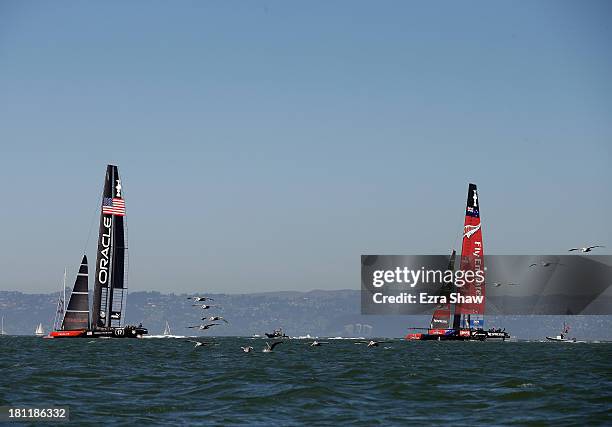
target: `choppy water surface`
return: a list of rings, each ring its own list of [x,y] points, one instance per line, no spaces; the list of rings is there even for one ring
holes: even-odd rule
[[[287,340],[271,353],[261,353],[265,340],[245,338],[218,338],[215,345],[194,349],[192,342],[170,339],[131,340],[91,340],[85,339],[47,340],[31,337],[1,337],[0,342],[0,405],[69,405],[72,423],[95,425],[103,421],[126,424],[244,424],[277,425],[349,423],[354,425],[433,424],[447,425],[547,423],[556,425],[612,424],[612,343],[580,344],[538,343],[421,342],[389,341],[376,348],[367,348],[350,340],[332,340],[320,347],[309,347],[307,340]],[[249,354],[242,352],[240,346],[252,345],[256,351]]]

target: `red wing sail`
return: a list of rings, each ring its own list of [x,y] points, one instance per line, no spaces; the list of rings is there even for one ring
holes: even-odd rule
[[[465,301],[456,304],[455,311],[455,315],[483,315],[485,307],[484,254],[480,215],[480,202],[476,184],[469,184],[468,194],[465,217],[460,268],[465,276],[464,285],[460,288],[461,296]]]

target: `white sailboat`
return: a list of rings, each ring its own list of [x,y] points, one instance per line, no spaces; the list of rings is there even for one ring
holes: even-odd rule
[[[168,321],[166,321],[164,330],[162,335],[146,335],[141,338],[186,338],[186,336],[178,335],[172,335],[170,327]]]
[[[4,330],[4,317],[3,315],[1,319],[0,336],[2,336],[7,335]]]
[[[45,334],[42,324],[43,323],[39,323],[35,331],[35,335],[38,336],[44,336]]]

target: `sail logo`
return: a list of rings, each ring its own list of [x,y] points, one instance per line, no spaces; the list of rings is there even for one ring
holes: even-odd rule
[[[467,206],[466,213],[467,216],[475,217],[478,218],[479,216],[479,212],[477,207]]]
[[[102,248],[100,252],[99,271],[98,276],[98,280],[101,285],[106,285],[108,281],[109,267],[109,256],[111,240],[111,235],[112,217],[103,217],[103,225],[105,229],[103,234],[102,232],[100,241]]]
[[[477,224],[479,225],[465,225],[464,228],[464,238],[466,238],[470,239],[476,232],[480,230],[481,226],[481,224]]]
[[[477,264],[480,264],[482,263],[481,257],[482,249],[482,242],[478,241],[474,243],[473,257],[474,255],[475,259],[475,260]],[[477,265],[478,268],[479,265]]]
[[[482,241],[478,241],[474,243],[474,249],[473,253],[474,259],[474,266],[477,273],[483,273],[483,266],[482,245]],[[483,282],[475,281],[475,293],[477,297],[483,295],[483,291],[482,286]],[[481,301],[476,300],[477,304],[481,304]],[[482,314],[481,312],[477,314]]]
[[[473,194],[473,206],[477,208],[478,207],[477,202],[478,198],[477,191],[478,190],[474,189]]]
[[[116,197],[122,198],[121,197],[121,189],[122,191],[121,180],[119,179],[117,179],[117,183],[115,188],[116,190]]]

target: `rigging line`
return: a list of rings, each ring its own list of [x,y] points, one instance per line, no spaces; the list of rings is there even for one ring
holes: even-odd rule
[[[455,240],[453,245],[453,249],[457,249],[460,238],[462,239],[463,235],[464,226],[463,225],[465,221],[465,209],[463,213],[464,214],[461,218],[459,224],[459,230],[460,230],[456,235]]]
[[[98,203],[95,208],[91,217],[89,229],[85,245],[84,244],[83,252],[81,253],[85,254],[90,240],[95,219],[98,212],[98,209],[100,209],[100,205]],[[102,189],[99,193],[103,196],[105,181],[103,185],[102,184]]]
[[[129,252],[128,247],[129,237],[127,217],[127,203],[124,204],[125,214],[123,218],[124,230],[124,244],[123,242],[124,250],[124,287],[122,291],[121,308],[120,326],[125,323],[125,318],[127,314],[127,298],[129,294]],[[125,190],[121,189],[124,194],[123,199],[126,200],[125,194]],[[125,177],[125,173],[123,176]]]

